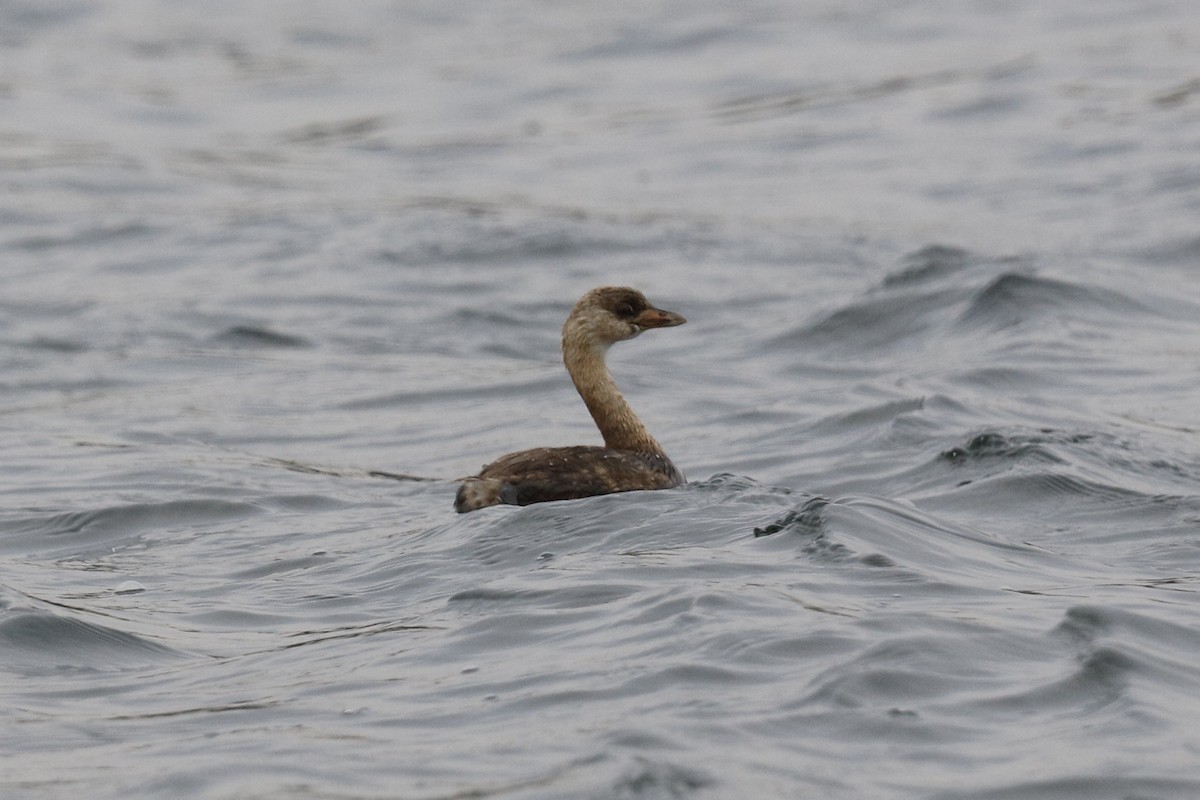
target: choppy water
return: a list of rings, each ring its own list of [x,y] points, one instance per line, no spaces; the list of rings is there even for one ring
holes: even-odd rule
[[[22,0],[0,3],[0,671],[0,795],[6,798],[768,798],[1200,798],[1200,419],[1200,8],[1189,2],[1020,3],[544,3],[532,2],[196,3]],[[611,363],[628,396],[692,482],[679,490],[454,515],[452,479],[513,448],[598,440],[557,359],[558,326],[578,294],[599,283],[632,283],[690,322],[613,349]]]

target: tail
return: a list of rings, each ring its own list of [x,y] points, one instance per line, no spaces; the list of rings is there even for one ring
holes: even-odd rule
[[[464,480],[457,492],[454,505],[455,510],[460,513],[465,513],[489,506],[501,504],[505,502],[502,496],[504,485],[501,481],[493,478],[487,478],[472,477]]]

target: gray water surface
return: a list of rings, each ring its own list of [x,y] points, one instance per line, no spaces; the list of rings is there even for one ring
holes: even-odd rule
[[[796,3],[270,2],[0,2],[0,794],[5,798],[986,798],[990,800],[1189,800],[1200,796],[1200,420],[1200,9],[1190,2]],[[599,437],[558,361],[559,326],[578,295],[598,284],[633,284],[690,322],[614,347],[609,360],[623,391],[692,482],[676,490],[453,514],[454,480],[504,452],[537,445],[594,444]]]

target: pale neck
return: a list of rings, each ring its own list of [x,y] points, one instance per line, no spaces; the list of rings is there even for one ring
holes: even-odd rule
[[[617,450],[665,455],[657,442],[650,434],[619,391],[605,362],[605,352],[603,348],[565,337],[563,344],[564,363],[578,391],[603,437],[606,447]]]

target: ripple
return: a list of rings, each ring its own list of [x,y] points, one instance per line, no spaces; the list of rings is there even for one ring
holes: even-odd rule
[[[542,608],[585,608],[595,605],[604,605],[627,597],[637,591],[637,585],[616,585],[592,584],[588,585],[575,585],[565,590],[508,590],[496,588],[478,588],[458,592],[447,598],[447,603],[460,607],[484,610],[497,610],[524,606]]]
[[[62,248],[90,247],[110,244],[115,240],[143,238],[158,233],[156,229],[145,224],[133,222],[105,227],[92,227],[51,236],[35,236],[13,242],[10,246],[35,252],[50,251]]]
[[[219,343],[237,347],[264,348],[305,348],[313,345],[303,337],[274,331],[266,328],[248,325],[236,325],[231,327],[214,337],[213,341]]]
[[[150,531],[172,531],[241,520],[264,513],[256,504],[210,499],[196,499],[150,503],[141,503],[84,511],[69,512],[12,519],[8,525],[9,533],[0,541],[8,552],[21,552],[26,554],[56,552],[63,556],[78,556],[136,538]]]
[[[113,671],[170,661],[182,657],[182,653],[143,637],[107,626],[42,611],[9,609],[0,614],[0,665],[29,675],[78,670]]]

